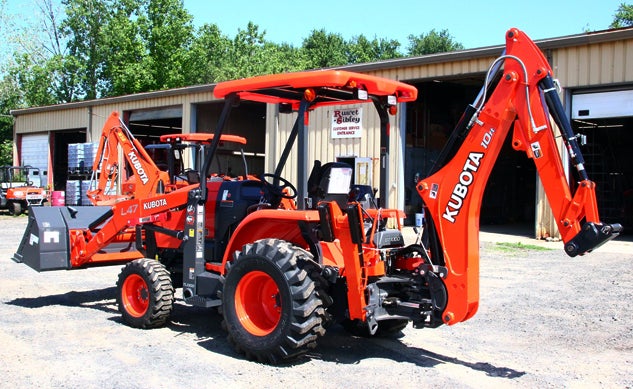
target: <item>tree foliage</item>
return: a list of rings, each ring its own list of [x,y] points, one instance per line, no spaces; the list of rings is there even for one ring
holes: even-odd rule
[[[235,37],[231,40],[227,46],[224,58],[224,63],[219,70],[218,78],[223,80],[230,79],[244,78],[250,75],[256,75],[266,73],[265,68],[267,66],[266,49],[265,32],[260,32],[259,28],[256,24],[249,22],[245,30],[239,29]]]
[[[423,33],[417,36],[413,35],[408,35],[409,43],[407,52],[411,56],[427,55],[429,54],[459,50],[464,48],[462,44],[455,42],[449,31],[445,29],[438,32],[434,29],[426,34]]]
[[[402,57],[401,44],[397,40],[359,35],[347,41],[341,34],[328,32],[323,29],[311,31],[299,47],[284,43],[279,44],[266,40],[266,31],[251,21],[232,37],[225,35],[216,24],[207,23],[196,29],[193,24],[193,17],[184,7],[183,0],[34,0],[37,5],[40,21],[29,26],[14,37],[18,44],[10,60],[0,71],[6,83],[14,86],[18,92],[7,99],[0,95],[0,100],[12,102],[5,109],[69,102],[201,84],[265,74],[334,67],[350,64]],[[409,56],[461,48],[445,30],[432,32],[410,37]],[[0,0],[0,5],[5,4],[6,0]],[[61,10],[56,6],[61,1]]]
[[[184,7],[183,0],[34,0],[38,20],[18,29],[5,14],[6,0],[0,0],[1,38],[11,46],[13,53],[0,64],[0,75],[3,85],[11,85],[16,92],[6,97],[7,88],[2,88],[0,99],[1,114],[8,114],[8,110],[21,107],[45,105],[208,83],[263,74],[331,67],[464,49],[446,29],[408,36],[406,49],[397,40],[359,35],[347,41],[341,34],[328,32],[324,29],[312,30],[299,47],[271,42],[266,39],[266,31],[251,21],[232,37],[225,35],[216,24],[209,23],[197,28],[193,26],[193,17]],[[633,26],[633,6],[623,3],[618,7],[610,28]]]
[[[8,74],[22,92],[20,101],[23,106],[41,105],[112,96],[214,82],[263,74],[332,67],[401,57],[400,43],[395,40],[359,35],[347,41],[340,34],[327,32],[323,29],[312,31],[299,47],[267,41],[264,32],[254,22],[249,22],[245,29],[239,29],[233,38],[224,35],[216,24],[206,24],[196,30],[193,25],[193,17],[184,7],[182,0],[62,0],[64,12],[55,12],[53,0],[37,0],[44,20],[46,42],[38,52],[24,50],[14,53],[14,64]],[[411,42],[410,55],[461,48],[445,30],[409,38]]]
[[[106,35],[102,15],[108,15],[107,3],[99,0],[64,0],[62,4],[66,7],[66,18],[60,26],[63,36],[67,38],[68,55],[61,62],[74,62],[68,67],[62,66],[63,70],[75,70],[78,77],[77,85],[86,99],[94,99],[101,95],[104,85],[103,71],[105,59],[103,49]]]
[[[0,165],[12,165],[12,156],[13,122],[13,118],[8,114],[11,109],[19,104],[19,96],[17,87],[9,77],[5,77],[0,83]]]
[[[347,63],[347,46],[343,37],[339,34],[326,32],[324,28],[319,30],[313,30],[309,36],[303,40],[302,48],[307,61],[308,68],[323,68],[343,65]]]
[[[229,38],[222,34],[219,28],[216,24],[205,24],[198,29],[195,40],[193,41],[188,54],[186,70],[188,79],[192,85],[211,83],[222,78],[222,68],[226,65],[224,60],[228,54],[228,48],[231,43]]]
[[[107,17],[108,32],[105,36],[103,50],[105,51],[103,71],[104,81],[101,92],[103,96],[113,96],[129,94],[151,90],[154,84],[152,80],[151,69],[146,66],[147,46],[141,34],[141,26],[139,20],[144,13],[142,0],[118,1],[110,7],[110,11]]]
[[[611,23],[610,28],[617,28],[633,26],[633,6],[625,3],[621,3],[615,13],[613,22]]]
[[[186,85],[188,81],[181,69],[185,66],[188,49],[191,45],[194,38],[193,16],[185,9],[182,0],[146,0],[146,15],[139,18],[140,33],[147,46],[145,64],[149,70],[151,83],[149,89],[154,90],[167,89]]]
[[[378,38],[374,37],[371,41],[362,34],[355,37],[347,44],[347,63],[357,63],[372,62],[382,60],[398,58],[403,55],[399,52],[400,44],[397,40],[391,40],[383,38]]]

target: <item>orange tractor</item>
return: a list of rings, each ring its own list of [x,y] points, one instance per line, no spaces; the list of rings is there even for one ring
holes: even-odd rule
[[[211,144],[214,134],[204,133],[176,134],[161,135],[159,144],[152,144],[145,147],[137,140],[121,120],[117,112],[113,112],[104,124],[92,167],[91,189],[87,191],[87,196],[93,205],[107,205],[134,198],[148,198],[158,193],[167,193],[191,183],[199,183],[199,168],[186,168],[185,159],[194,160],[188,164],[201,164],[204,158],[206,147]],[[225,134],[220,136],[221,145],[246,145],[246,139],[239,136]],[[166,170],[161,170],[150,155],[151,151],[162,151],[165,160]],[[122,162],[119,157],[121,153],[124,158]],[[248,169],[244,166],[243,170],[247,173]],[[219,165],[216,158],[216,170]],[[224,175],[215,173],[215,176]]]
[[[0,166],[0,207],[8,210],[11,215],[18,216],[22,214],[29,206],[41,206],[47,199],[47,194],[45,189],[41,187],[42,183],[38,182],[41,178],[39,169],[31,166]],[[37,179],[37,182],[32,181]]]
[[[189,179],[186,185],[97,207],[46,207],[33,213],[14,259],[38,270],[73,269],[127,261],[117,281],[117,302],[126,324],[141,328],[157,327],[168,321],[174,302],[174,288],[181,287],[184,301],[195,306],[219,308],[231,344],[249,359],[273,363],[293,358],[314,347],[329,325],[341,323],[351,330],[369,336],[396,332],[411,322],[415,329],[464,322],[476,313],[479,301],[479,212],[486,183],[504,141],[512,129],[512,146],[534,160],[562,235],[565,250],[571,257],[587,253],[621,233],[621,225],[600,222],[595,197],[595,185],[584,170],[583,158],[559,98],[550,65],[534,43],[522,32],[513,28],[506,33],[506,52],[492,65],[481,93],[463,114],[432,174],[416,184],[426,211],[424,236],[419,243],[406,246],[401,229],[402,211],[375,206],[350,184],[351,168],[341,163],[316,163],[308,176],[308,137],[310,112],[321,107],[364,105],[376,108],[381,128],[382,166],[386,165],[390,119],[399,104],[416,100],[418,91],[408,84],[372,76],[333,70],[272,75],[219,83],[214,90],[215,96],[226,101],[199,172],[200,184]],[[297,118],[273,174],[217,179],[210,168],[232,108],[244,100],[273,104]],[[559,129],[577,176],[572,190],[566,178],[551,120]],[[281,175],[294,148],[297,156],[297,187]],[[110,245],[133,241],[136,255],[104,252]],[[386,180],[381,179],[380,193],[387,191]]]

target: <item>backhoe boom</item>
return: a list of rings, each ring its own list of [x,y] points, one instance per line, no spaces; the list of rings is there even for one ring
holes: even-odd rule
[[[112,204],[117,202],[134,198],[145,198],[165,192],[165,188],[170,182],[168,173],[160,170],[142,145],[131,133],[120,119],[118,112],[113,112],[108,118],[103,128],[93,166],[93,178],[96,182],[96,188],[87,192],[88,197],[94,205]],[[125,168],[119,164],[119,151],[123,154],[133,173],[130,177],[118,177],[125,174]],[[119,195],[115,189],[120,182],[122,187]]]
[[[472,317],[477,312],[479,297],[479,220],[482,199],[487,181],[509,131],[513,126],[512,145],[514,149],[525,152],[534,162],[554,215],[568,254],[574,256],[586,253],[618,235],[621,229],[619,224],[610,225],[599,222],[594,183],[588,179],[581,152],[554,85],[552,69],[539,49],[527,36],[517,29],[510,29],[506,35],[506,51],[497,61],[503,61],[503,73],[496,87],[486,100],[486,86],[479,100],[471,110],[473,116],[463,118],[462,122],[467,124],[457,136],[463,136],[464,140],[452,158],[444,164],[432,175],[419,182],[417,188],[435,228],[430,235],[442,249],[435,252],[434,262],[447,266],[449,271],[445,281],[449,298],[442,316],[445,323],[454,324]],[[579,180],[574,194],[567,180],[564,167],[556,141],[555,129],[550,120],[550,114],[561,133],[570,159],[578,173]],[[491,68],[498,68],[495,62]]]

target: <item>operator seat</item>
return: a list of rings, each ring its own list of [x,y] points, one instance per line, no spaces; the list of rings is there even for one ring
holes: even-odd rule
[[[341,162],[332,162],[321,165],[320,160],[315,160],[315,162],[307,183],[308,189],[308,196],[311,201],[310,208],[315,210],[319,201],[336,201],[343,210],[348,203],[352,173],[352,168],[349,164]]]
[[[352,186],[349,197],[350,201],[356,201],[360,203],[363,208],[367,209],[374,208],[378,208],[377,205],[375,196],[376,190],[369,185],[356,184]]]
[[[198,171],[189,169],[185,171],[186,177],[189,184],[201,183],[200,182],[200,175]]]

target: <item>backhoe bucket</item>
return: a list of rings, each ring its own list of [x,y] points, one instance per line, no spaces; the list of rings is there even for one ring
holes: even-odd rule
[[[107,206],[92,207],[88,206],[80,207],[53,206],[49,207],[30,207],[28,223],[24,235],[18,248],[12,259],[16,262],[25,264],[38,271],[67,270],[71,268],[70,255],[69,231],[75,229],[88,229],[101,223],[111,212],[111,207]]]

